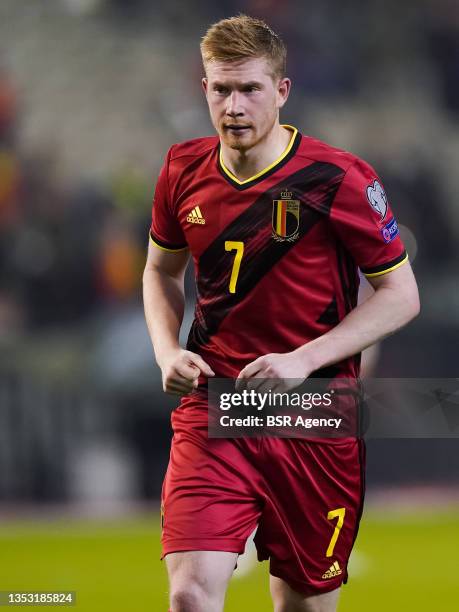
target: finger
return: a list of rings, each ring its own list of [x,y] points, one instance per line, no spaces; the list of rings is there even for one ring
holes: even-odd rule
[[[241,381],[248,379],[260,373],[262,369],[263,365],[261,358],[258,358],[246,366],[240,371],[238,376],[236,380],[236,389],[240,389]]]
[[[184,380],[193,381],[199,377],[200,373],[200,369],[195,365],[184,362],[176,365],[175,370],[179,377]]]
[[[247,380],[246,381],[246,387],[249,392],[252,391],[259,392],[260,387],[263,386],[263,385],[266,380],[265,378],[253,377]]]
[[[257,390],[258,393],[267,393],[271,392],[272,394],[276,388],[276,383],[277,381],[273,379],[261,379],[261,383],[258,385]]]
[[[185,385],[185,383],[177,385],[179,389],[180,388],[184,390],[188,393],[197,389],[199,383],[198,382],[198,378],[197,378],[193,381],[187,381]]]
[[[199,373],[199,369],[196,368],[192,373],[192,377],[190,376],[182,376],[177,367],[171,372],[166,375],[164,381],[165,379],[166,384],[176,384],[184,386],[190,386],[198,379]]]
[[[186,385],[172,384],[168,384],[167,386],[166,384],[165,392],[169,394],[182,396],[187,394],[194,390],[194,387],[189,385],[185,386]]]
[[[235,382],[235,388],[237,391],[241,391],[244,389],[248,389],[247,384],[250,379],[249,377],[246,377],[244,372],[245,368],[239,373],[239,374]]]
[[[277,383],[276,387],[278,392],[284,393],[288,392],[293,388],[290,384],[289,386],[288,380],[284,378],[279,378],[281,379],[277,379]]]
[[[169,395],[181,397],[187,394],[187,393],[182,390],[178,390],[170,388],[166,388],[164,391],[165,393]]]
[[[285,392],[285,391],[282,387],[277,384],[272,384],[270,387],[271,394],[273,395],[279,393],[279,394]],[[280,407],[283,407],[283,405],[280,405]]]
[[[202,373],[207,376],[214,376],[215,374],[211,368],[202,358],[202,357],[194,353],[189,353],[190,362],[199,368]]]
[[[164,382],[165,388],[170,389],[174,388],[177,389],[184,389],[191,390],[197,386],[198,378],[192,381],[178,377],[168,377]]]
[[[170,385],[170,384],[165,387],[166,392],[169,392],[182,394],[191,392],[194,388],[190,386],[178,385]]]
[[[246,387],[247,381],[248,380],[244,378],[240,378],[239,379],[240,373],[238,377],[235,381],[234,385],[235,391],[239,391],[238,392],[242,391],[248,387]]]

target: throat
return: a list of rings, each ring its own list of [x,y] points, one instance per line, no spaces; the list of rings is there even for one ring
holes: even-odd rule
[[[230,158],[225,165],[236,178],[241,181],[247,180],[262,170],[264,166],[262,161],[255,155],[250,152],[232,150],[233,155],[229,156]],[[234,153],[238,153],[235,156]]]
[[[284,156],[290,147],[294,138],[296,130],[282,126],[278,126],[279,128],[278,132],[272,135],[277,137],[267,138],[247,150],[240,148],[233,148],[222,142],[220,153],[220,163],[224,171],[237,181],[241,183],[249,181],[257,177],[267,171],[278,163]]]

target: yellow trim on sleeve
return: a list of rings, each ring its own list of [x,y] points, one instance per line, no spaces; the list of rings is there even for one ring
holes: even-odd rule
[[[408,261],[408,255],[406,255],[404,259],[390,268],[383,270],[379,272],[364,274],[365,277],[375,277],[383,275],[392,271],[398,268],[404,264]]]
[[[162,246],[157,243],[152,237],[150,233],[149,232],[149,237],[154,246],[165,252],[175,253],[183,251],[188,249],[188,246],[183,247],[178,249],[170,249]]]
[[[282,127],[292,131],[292,136],[287,147],[281,155],[273,162],[268,166],[256,174],[242,181],[239,180],[225,165],[223,161],[222,150],[220,146],[220,165],[224,172],[235,182],[240,185],[243,185],[252,181],[258,178],[270,170],[282,161],[288,154],[292,148],[298,131],[295,127],[286,124],[282,124]]]

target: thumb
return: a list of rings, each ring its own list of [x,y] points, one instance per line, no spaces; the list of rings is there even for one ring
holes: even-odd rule
[[[215,374],[209,365],[198,355],[194,353],[190,353],[190,361],[201,370],[201,372],[207,376],[214,376]]]

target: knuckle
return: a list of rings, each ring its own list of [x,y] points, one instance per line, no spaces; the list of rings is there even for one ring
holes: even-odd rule
[[[171,371],[167,372],[166,373],[164,379],[165,383],[169,385],[173,380],[174,376],[174,373]]]

